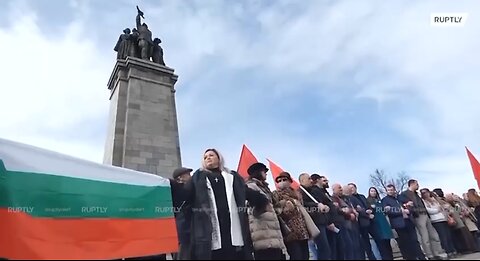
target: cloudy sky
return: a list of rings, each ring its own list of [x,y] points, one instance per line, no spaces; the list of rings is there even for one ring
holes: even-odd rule
[[[0,137],[34,145],[102,163],[109,109],[107,82],[115,63],[114,45],[123,28],[134,27],[137,3],[145,11],[146,21],[156,37],[162,37],[166,63],[179,75],[176,94],[183,164],[198,168],[203,149],[214,146],[225,154],[229,167],[236,168],[242,144],[246,143],[260,160],[268,157],[296,176],[303,171],[327,174],[331,182],[356,182],[364,193],[369,186],[368,177],[377,167],[392,173],[403,171],[419,180],[422,186],[439,187],[459,193],[475,185],[464,146],[468,147],[480,158],[480,1],[333,1],[253,0],[231,1],[209,0],[162,1],[130,0],[114,1],[62,0],[1,0],[0,5],[1,94],[0,109]],[[466,12],[470,15],[464,27],[431,27],[429,18],[432,12]]]

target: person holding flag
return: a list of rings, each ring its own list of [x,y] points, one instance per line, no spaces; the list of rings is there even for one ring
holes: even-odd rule
[[[313,239],[314,245],[315,245],[314,250],[315,251],[314,256],[314,260],[331,260],[331,252],[330,247],[327,236],[327,227],[330,223],[329,218],[329,214],[330,208],[326,205],[320,202],[321,200],[321,195],[320,188],[314,185],[311,178],[309,174],[304,173],[299,176],[299,180],[301,185],[301,192],[303,200],[303,204],[311,216],[315,224],[320,231],[320,235]]]

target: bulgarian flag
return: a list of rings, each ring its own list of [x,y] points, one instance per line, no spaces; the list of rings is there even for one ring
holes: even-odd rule
[[[169,181],[159,176],[121,168],[94,163],[25,145],[0,139],[0,257],[11,259],[114,259],[145,256],[176,252],[178,247],[177,233],[174,218]]]

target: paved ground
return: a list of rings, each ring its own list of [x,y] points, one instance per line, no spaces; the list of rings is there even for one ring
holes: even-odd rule
[[[475,253],[467,255],[466,255],[453,259],[450,260],[480,260],[480,251],[479,253]],[[167,260],[172,260],[171,256],[169,254],[167,257]],[[401,260],[403,259],[398,259]]]
[[[480,252],[471,254],[468,255],[464,255],[460,257],[453,259],[450,260],[480,260]],[[172,260],[171,256],[169,255],[167,255],[167,260]],[[398,260],[404,260],[402,259],[395,259]]]
[[[451,260],[480,260],[480,254],[478,251],[477,253],[472,253],[474,254],[465,255]]]
[[[480,260],[480,253],[474,253],[472,254],[465,255],[452,259],[449,260]],[[394,260],[404,260],[401,258],[397,258]]]

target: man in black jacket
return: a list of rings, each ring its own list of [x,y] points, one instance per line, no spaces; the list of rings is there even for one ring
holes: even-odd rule
[[[360,233],[362,252],[362,257],[364,257],[366,252],[369,260],[376,260],[376,259],[373,253],[370,241],[370,237],[369,232],[371,227],[370,224],[371,224],[370,220],[374,218],[373,211],[367,207],[367,201],[365,196],[358,193],[356,184],[352,183],[347,184],[350,188],[352,193],[351,197],[352,203],[359,214],[358,220],[360,229]]]
[[[429,260],[430,259],[446,259],[447,255],[443,249],[440,241],[439,236],[432,224],[425,205],[423,201],[420,197],[417,192],[419,188],[418,181],[412,179],[408,181],[408,189],[401,194],[403,199],[404,199],[402,203],[408,205],[409,209],[412,213],[414,220],[415,225],[420,236],[420,240],[423,249]]]
[[[331,254],[330,247],[327,236],[327,225],[330,224],[328,215],[329,207],[319,201],[321,192],[319,187],[313,186],[312,181],[309,174],[304,173],[299,176],[300,185],[306,190],[300,189],[303,199],[303,203],[305,207],[311,216],[314,222],[320,231],[320,235],[315,238],[314,242],[316,246],[316,252],[317,260],[331,260]],[[306,194],[309,193],[310,195]]]
[[[190,244],[190,228],[192,212],[191,206],[187,203],[186,199],[182,193],[177,193],[181,190],[172,190],[172,198],[176,222],[179,245],[179,252],[176,256],[175,260],[189,260],[191,259],[190,255],[191,251]],[[173,173],[173,179],[176,180],[179,185],[182,185],[190,181],[192,169],[183,167],[176,169]]]
[[[172,203],[174,210],[175,219],[177,228],[177,232],[179,244],[179,250],[177,254],[171,254],[174,260],[191,260],[190,235],[191,211],[191,206],[186,201],[185,195],[182,191],[184,184],[188,182],[191,178],[190,172],[191,174],[192,169],[182,167],[177,169],[173,172],[172,179],[170,179],[170,183],[172,195]],[[159,254],[161,255],[148,256],[142,257],[126,258],[122,260],[167,260],[167,254]]]
[[[327,220],[328,225],[326,231],[328,242],[330,247],[331,257],[332,261],[337,259],[337,252],[343,252],[344,248],[344,244],[339,235],[339,227],[343,227],[345,220],[339,211],[339,208],[333,203],[332,198],[327,190],[329,187],[328,179],[325,177],[318,174],[312,174],[311,177],[313,185],[318,187],[315,193],[317,201],[329,207],[329,211],[327,216]]]

